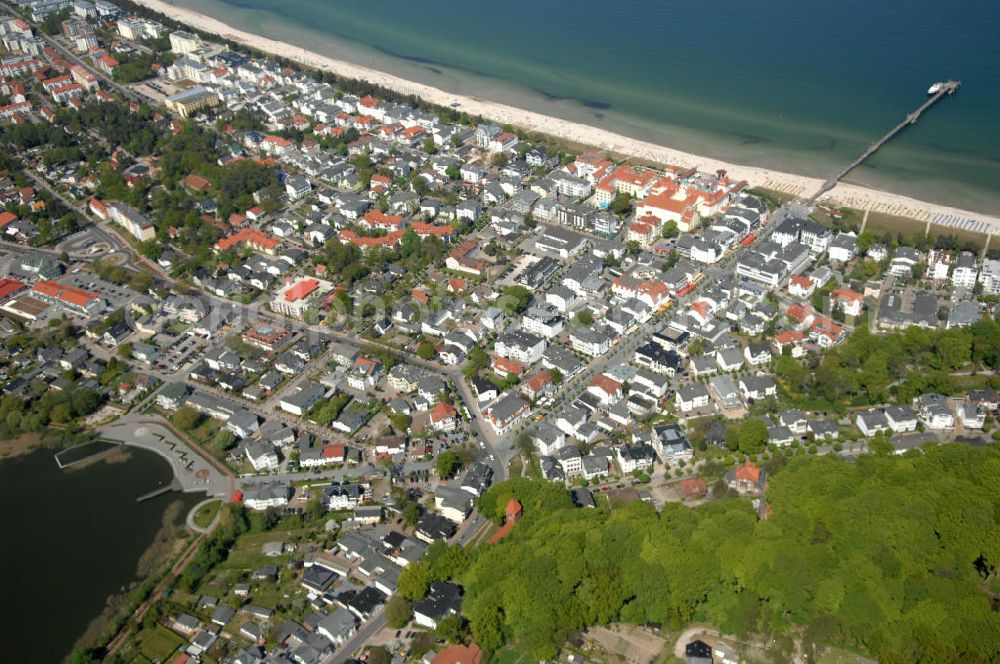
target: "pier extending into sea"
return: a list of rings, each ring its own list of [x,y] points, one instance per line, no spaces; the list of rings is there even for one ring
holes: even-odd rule
[[[820,189],[814,193],[808,201],[811,206],[819,197],[833,189],[850,172],[874,154],[885,144],[908,126],[916,123],[920,116],[944,96],[954,94],[962,83],[956,79],[934,85],[941,86],[919,107],[914,111],[906,115],[904,119],[878,140],[870,145],[862,154],[838,174],[824,182]]]

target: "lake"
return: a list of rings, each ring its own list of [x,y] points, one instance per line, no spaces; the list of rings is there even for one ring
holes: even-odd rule
[[[0,523],[4,544],[0,549],[0,567],[6,575],[0,600],[0,618],[7,634],[18,635],[29,661],[59,662],[67,655],[95,617],[104,609],[107,598],[136,579],[138,560],[153,541],[170,503],[182,501],[181,519],[200,498],[194,495],[169,494],[137,504],[136,498],[171,481],[173,475],[167,462],[154,453],[131,449],[125,462],[97,462],[74,471],[60,471],[50,450],[42,450],[0,462],[0,501],[5,507]]]

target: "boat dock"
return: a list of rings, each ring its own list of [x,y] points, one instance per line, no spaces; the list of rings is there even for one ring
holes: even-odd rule
[[[808,202],[812,206],[819,197],[833,189],[846,175],[874,154],[886,143],[908,126],[916,123],[920,116],[944,96],[953,94],[961,85],[960,81],[951,80],[935,85],[938,89],[919,107],[914,111],[910,113],[897,125],[878,140],[870,145],[858,158],[846,167],[837,175],[824,182],[820,189],[812,195]]]
[[[181,491],[184,489],[180,483],[175,477],[167,486],[160,487],[140,496],[135,500],[138,502],[142,502],[173,491]]]

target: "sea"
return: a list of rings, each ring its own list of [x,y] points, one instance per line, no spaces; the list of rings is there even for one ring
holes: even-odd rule
[[[0,547],[0,567],[4,576],[0,605],[0,622],[29,662],[62,662],[96,616],[100,615],[109,597],[124,590],[136,578],[139,559],[154,540],[170,503],[182,501],[181,519],[200,498],[170,493],[138,504],[136,498],[172,481],[171,465],[152,452],[131,449],[127,461],[97,462],[75,470],[60,471],[50,450],[43,450],[0,461],[0,502],[4,507],[0,522],[4,545]]]
[[[960,79],[961,91],[939,103],[847,180],[928,201],[1000,215],[1000,3],[992,0],[717,0],[711,3],[676,0],[506,0],[497,3],[454,0],[170,0],[242,29],[459,93],[510,104],[607,129],[701,155],[823,178],[833,175],[925,100],[927,88],[937,80]]]

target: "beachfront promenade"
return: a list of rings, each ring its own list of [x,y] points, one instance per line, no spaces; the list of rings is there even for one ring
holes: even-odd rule
[[[234,481],[232,477],[225,474],[193,449],[171,430],[165,422],[159,424],[154,417],[142,417],[126,417],[100,429],[98,433],[101,438],[128,446],[141,448],[157,453],[171,464],[176,484],[186,493],[194,493],[203,492],[212,497],[227,497],[234,489]]]

